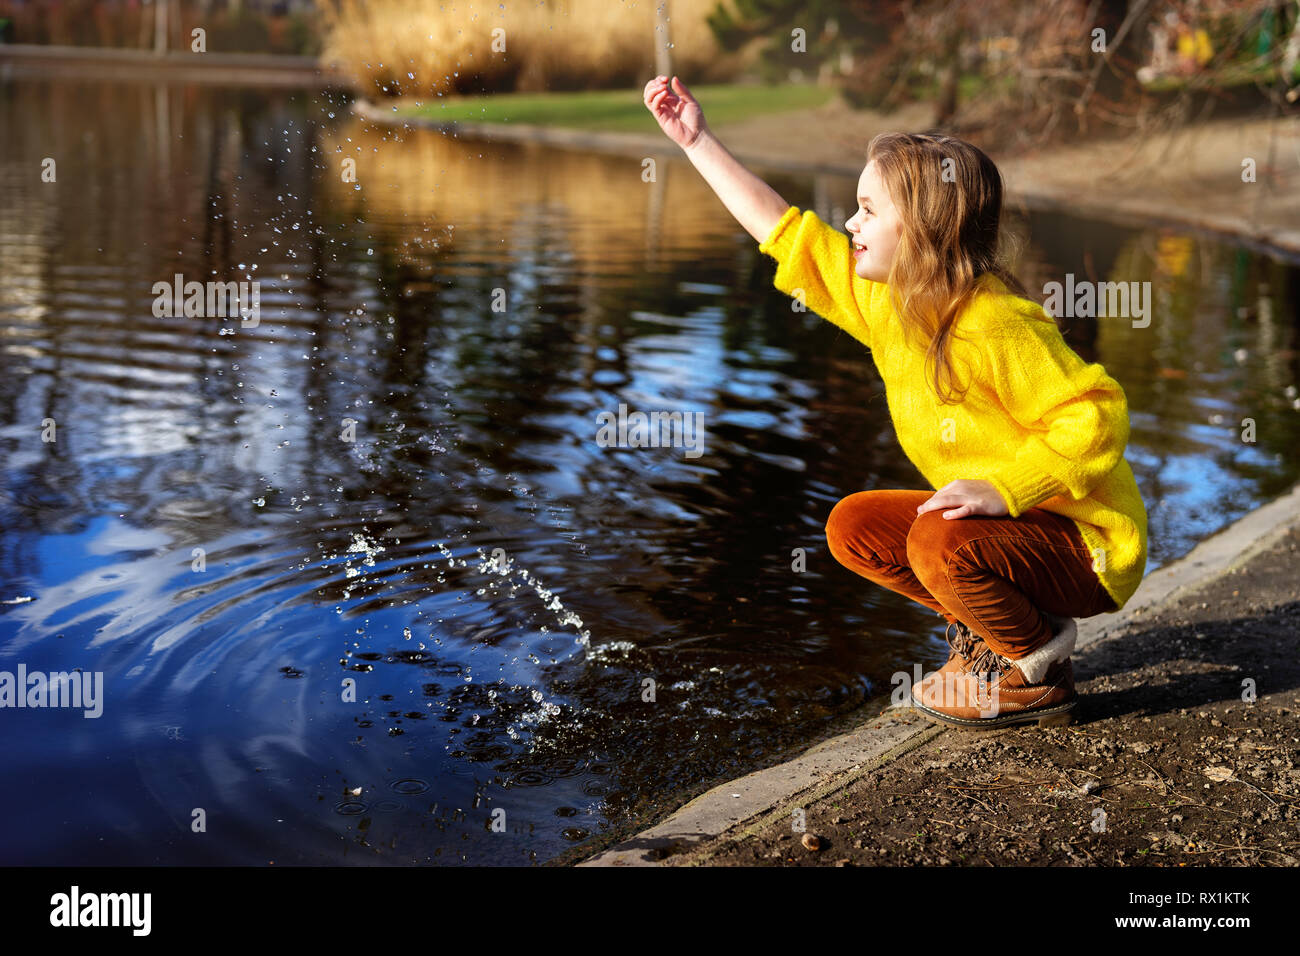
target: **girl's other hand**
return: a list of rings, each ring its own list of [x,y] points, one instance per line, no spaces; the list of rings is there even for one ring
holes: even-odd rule
[[[933,510],[944,508],[955,509],[943,512],[943,518],[955,519],[973,515],[1004,516],[1010,514],[1005,502],[993,485],[985,480],[957,480],[947,484],[917,508],[918,515]]]
[[[645,88],[643,99],[645,104],[655,117],[664,133],[675,143],[684,149],[691,147],[708,128],[700,105],[677,76],[672,77],[671,84],[667,77],[660,75],[648,82]]]

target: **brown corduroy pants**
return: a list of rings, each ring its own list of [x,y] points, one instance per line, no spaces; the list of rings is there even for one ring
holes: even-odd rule
[[[941,508],[918,515],[916,508],[934,495],[933,491],[885,489],[859,492],[844,498],[833,508],[826,525],[827,542],[836,561],[863,577],[932,609],[950,621],[962,620],[996,652],[1012,660],[1023,656],[1050,640],[1053,631],[1042,611],[1061,617],[1083,618],[1118,610],[1092,567],[1092,555],[1072,519],[1038,508],[1030,508],[1017,517],[977,515],[947,520]]]

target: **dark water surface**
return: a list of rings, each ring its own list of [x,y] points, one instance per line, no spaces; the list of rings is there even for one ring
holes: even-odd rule
[[[639,160],[363,129],[341,108],[315,95],[27,79],[0,84],[0,447],[0,670],[103,672],[103,716],[70,710],[3,709],[0,857],[7,863],[540,863],[776,757],[890,687],[890,674],[945,657],[936,616],[844,572],[827,553],[822,526],[836,500],[864,488],[926,486],[898,449],[869,353],[813,314],[799,314],[771,287],[772,267],[688,165],[662,160],[650,184]],[[1065,275],[1153,282],[1156,309],[1147,329],[1117,319],[1069,320],[1068,341],[1123,383],[1133,415],[1129,456],[1150,510],[1150,572],[1293,483],[1300,455],[1296,267],[1216,242],[1033,214],[1019,273],[1031,288]],[[155,316],[153,285],[179,272],[188,280],[259,280],[261,320]],[[703,414],[703,450],[601,448],[596,415],[626,407]],[[841,226],[853,201],[853,179],[769,177],[787,199]],[[43,159],[55,159],[56,182],[41,181]],[[1255,442],[1241,441],[1242,418],[1254,420]]]

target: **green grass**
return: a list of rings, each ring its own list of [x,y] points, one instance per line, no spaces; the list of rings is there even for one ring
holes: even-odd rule
[[[441,97],[434,101],[420,104],[397,101],[385,105],[397,107],[397,116],[414,116],[442,120],[537,124],[560,127],[625,132],[657,132],[659,127],[643,103],[640,88],[633,90],[499,94],[471,97]],[[703,108],[709,126],[716,127],[771,113],[815,108],[827,102],[834,93],[830,88],[784,84],[780,86],[728,85],[690,87]]]

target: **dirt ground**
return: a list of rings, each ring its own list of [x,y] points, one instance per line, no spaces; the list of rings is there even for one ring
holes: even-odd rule
[[[1138,625],[1086,647],[1073,656],[1080,701],[1074,725],[1063,728],[1018,727],[979,732],[951,728],[882,768],[846,776],[845,786],[804,807],[805,832],[794,831],[794,800],[769,825],[735,842],[724,838],[668,862],[672,865],[982,865],[1297,866],[1300,854],[1300,529],[1292,529],[1279,543]],[[806,848],[804,833],[820,838],[820,849]]]

